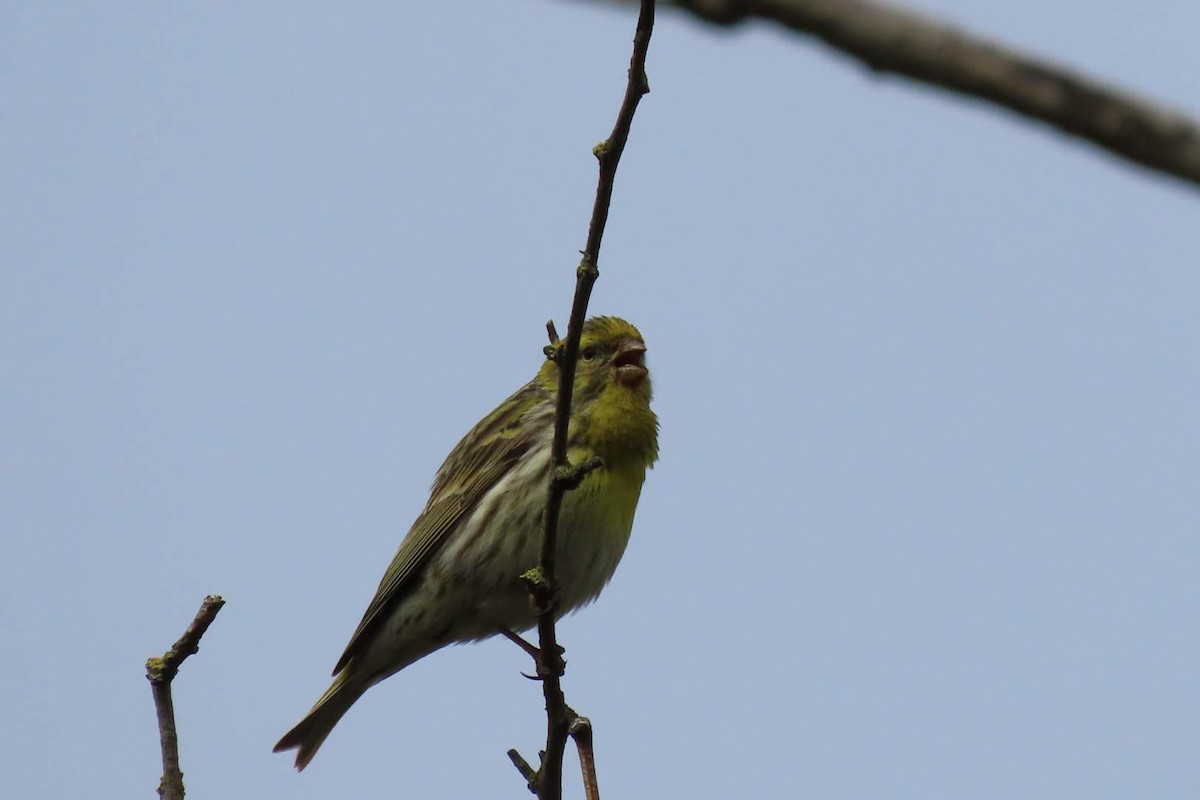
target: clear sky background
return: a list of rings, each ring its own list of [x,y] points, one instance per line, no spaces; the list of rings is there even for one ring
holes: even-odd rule
[[[594,721],[604,797],[995,798],[1184,798],[1200,793],[1200,314],[1200,193],[981,104],[870,73],[828,49],[764,25],[720,32],[664,10],[649,55],[650,84],[621,167],[592,310],[631,318],[649,340],[663,457],[648,479],[626,562],[599,603],[563,623],[569,701]],[[608,133],[622,91],[634,21],[631,10],[578,2],[297,3],[9,2],[0,9],[0,352],[4,378],[0,401],[1,794],[16,798],[153,798],[161,767],[144,661],[177,638],[207,592],[229,602],[175,686],[185,774],[192,798],[528,797],[504,750],[535,756],[545,726],[538,685],[519,677],[528,659],[507,641],[442,651],[368,693],[303,775],[269,748],[315,701],[443,457],[469,426],[538,369],[549,316],[563,328],[596,180],[591,147]],[[1200,13],[1180,2],[937,0],[923,5],[969,28],[1200,113]],[[568,797],[583,797],[568,752]]]

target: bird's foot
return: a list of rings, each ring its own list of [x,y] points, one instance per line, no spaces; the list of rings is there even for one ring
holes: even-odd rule
[[[500,629],[499,633],[521,648],[534,660],[536,667],[536,675],[521,674],[532,680],[544,680],[550,677],[560,677],[564,674],[566,663],[563,657],[565,650],[562,646],[555,645],[556,653],[550,658],[545,658],[541,649],[510,629]]]

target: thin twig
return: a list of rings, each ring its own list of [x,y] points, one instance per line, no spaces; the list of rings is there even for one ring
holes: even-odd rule
[[[654,0],[641,0],[626,89],[611,135],[592,150],[599,161],[599,178],[586,244],[576,275],[576,285],[566,339],[556,359],[560,373],[552,454],[553,471],[550,481],[537,579],[530,582],[530,593],[538,613],[539,652],[538,674],[542,679],[547,715],[547,737],[545,751],[537,777],[537,793],[540,800],[560,800],[562,792],[562,764],[570,719],[561,686],[564,664],[556,636],[555,619],[558,605],[557,562],[557,543],[558,521],[565,492],[575,487],[587,471],[599,465],[591,462],[573,468],[567,457],[568,431],[574,379],[580,341],[592,287],[599,275],[598,267],[600,248],[607,220],[617,166],[626,144],[635,111],[642,95],[649,91],[645,70],[645,62],[653,27],[655,6]]]
[[[163,767],[158,793],[163,800],[184,800],[183,774],[180,768],[177,731],[175,720],[171,684],[184,660],[198,651],[201,639],[225,602],[220,596],[210,595],[205,598],[199,610],[181,638],[161,657],[152,657],[146,661],[147,677],[150,681],[158,719]]]
[[[536,661],[541,656],[538,647],[529,642],[512,630],[506,629],[500,629],[499,633],[522,649]]]
[[[590,721],[587,717],[576,716],[569,726],[569,733],[576,744],[579,756],[584,787],[587,800],[600,800],[595,764],[592,729]]]
[[[524,778],[526,779],[529,790],[532,794],[537,794],[537,786],[538,774],[520,754],[516,749],[509,749],[507,754],[513,764]]]
[[[1056,63],[973,34],[928,15],[897,6],[869,0],[671,0],[674,4],[715,25],[730,26],[746,21],[768,20],[801,34],[814,36],[877,72],[890,72],[1000,106],[1027,118],[1037,120],[1104,149],[1121,159],[1200,186],[1200,122],[1177,110]]]

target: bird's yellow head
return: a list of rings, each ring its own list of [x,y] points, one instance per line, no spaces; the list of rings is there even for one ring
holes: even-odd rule
[[[657,459],[657,420],[649,405],[652,396],[651,381],[645,360],[646,346],[641,333],[630,323],[617,317],[601,316],[588,319],[583,328],[575,376],[571,428],[585,442],[591,444],[600,456],[636,455],[650,465]],[[555,351],[561,353],[566,341],[557,343],[539,373],[539,380],[551,393],[557,394],[559,372]]]

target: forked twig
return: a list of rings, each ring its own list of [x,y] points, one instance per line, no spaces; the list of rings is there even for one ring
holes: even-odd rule
[[[157,792],[163,800],[184,800],[183,777],[179,760],[178,740],[171,689],[171,684],[184,660],[198,651],[200,641],[225,602],[220,596],[210,595],[205,598],[193,620],[183,635],[163,656],[149,658],[146,663],[147,677],[151,684],[158,719],[163,767],[163,773]]]
[[[540,800],[560,800],[562,792],[562,763],[570,725],[575,715],[567,708],[561,686],[564,664],[556,636],[555,619],[558,604],[557,559],[558,521],[565,492],[575,488],[586,472],[599,466],[595,459],[573,468],[567,457],[568,430],[575,373],[582,331],[592,288],[599,275],[598,265],[600,248],[608,216],[617,166],[626,144],[635,111],[642,96],[649,91],[644,65],[654,24],[655,0],[641,0],[625,93],[611,135],[592,150],[599,162],[599,176],[586,245],[576,272],[576,284],[566,339],[554,354],[560,372],[552,450],[553,469],[544,519],[543,537],[538,567],[525,576],[538,617],[539,651],[536,670],[542,680],[547,716],[547,740],[540,766],[531,780],[521,765],[529,766],[510,750],[510,757],[535,789]],[[553,324],[547,325],[552,347],[558,343]]]

